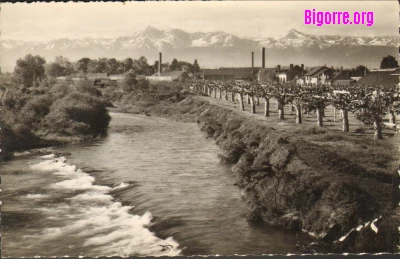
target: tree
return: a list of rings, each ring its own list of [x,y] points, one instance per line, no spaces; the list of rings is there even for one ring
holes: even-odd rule
[[[110,74],[115,74],[118,68],[118,63],[116,59],[115,58],[111,58],[106,61],[107,73]]]
[[[127,58],[123,61],[124,67],[124,73],[131,70],[132,68],[133,70],[133,59],[131,58]]]
[[[107,73],[108,71],[107,67],[107,63],[108,59],[104,57],[97,59],[96,70],[95,74],[96,73]]]
[[[134,87],[137,85],[138,81],[136,78],[136,74],[134,70],[131,70],[126,73],[125,72],[125,76],[122,82],[123,90],[127,92],[129,92],[133,91]]]
[[[82,58],[75,63],[75,71],[80,72],[87,73],[88,71],[89,64],[91,60],[90,58],[85,57],[83,58]]]
[[[398,62],[393,56],[389,55],[388,56],[383,58],[381,62],[380,68],[382,69],[389,68],[397,68],[398,66]]]
[[[355,111],[358,107],[357,101],[362,95],[362,89],[358,87],[354,86],[349,87],[341,86],[337,86],[332,88],[331,97],[331,103],[334,108],[342,111],[343,117],[343,127],[342,132],[349,132],[349,126],[348,111]]]
[[[264,98],[265,105],[264,108],[264,115],[265,117],[269,117],[270,98],[273,97],[273,85],[271,84],[262,84],[264,85],[260,85],[260,95],[263,99]]]
[[[139,78],[141,79],[137,80],[136,88],[140,91],[146,91],[148,90],[150,85],[148,80],[147,80],[144,78]]]
[[[400,114],[400,108],[398,92],[396,90],[396,86],[376,86],[374,87],[370,87],[362,88],[358,98],[358,110],[356,114],[356,118],[360,120],[367,126],[374,126],[374,139],[383,139],[382,132],[382,120],[391,110],[395,110],[397,114]]]
[[[284,120],[284,106],[289,103],[291,102],[291,98],[293,94],[291,92],[291,87],[293,87],[289,84],[278,84],[274,86],[272,90],[272,96],[277,100],[278,104],[279,119],[282,120]]]
[[[200,67],[197,60],[196,58],[193,64],[193,70],[192,68],[193,72],[192,70],[193,73],[198,72],[200,72]]]
[[[315,85],[311,86],[302,88],[305,90],[305,101],[308,103],[308,107],[309,111],[312,110],[316,110],[317,114],[317,123],[318,127],[323,127],[323,115],[325,107],[329,105],[330,99],[329,89],[327,85]]]
[[[276,74],[273,70],[265,69],[260,69],[259,72],[258,76],[258,80],[260,84],[273,84],[277,82],[277,78]]]
[[[87,72],[92,73],[97,73],[97,60],[90,60],[88,64],[87,71]]]
[[[14,70],[15,75],[18,83],[27,88],[34,86],[38,86],[39,82],[45,77],[45,68],[44,66],[46,62],[44,58],[38,55],[34,56],[29,54],[22,59],[18,59],[16,62],[16,66]]]
[[[180,69],[179,66],[178,62],[176,58],[175,57],[171,63],[170,68],[171,71],[176,71]]]
[[[56,56],[55,61],[48,64],[47,63],[46,70],[46,74],[51,77],[55,77],[71,75],[72,74],[74,70],[73,66],[69,60],[69,59],[62,56]]]
[[[159,61],[155,61],[155,62],[152,68],[153,68],[153,74],[155,74],[159,71],[158,70]]]
[[[124,62],[122,61],[117,61],[117,68],[115,72],[117,74],[124,74],[126,72]]]
[[[133,69],[136,74],[141,75],[150,75],[152,74],[152,70],[149,65],[148,66],[147,59],[143,56],[138,59],[139,60],[134,60],[133,63]]]
[[[362,74],[362,76],[365,72],[367,73],[369,72],[368,68],[363,65],[360,65],[355,68],[355,72],[358,74]]]
[[[265,69],[261,69],[259,70],[258,79],[259,83],[262,85],[261,89],[262,97],[264,98],[265,104],[264,115],[265,117],[269,117],[269,113],[270,99],[273,95],[273,84],[277,81],[276,77],[276,73],[272,70]]]
[[[295,106],[296,114],[296,122],[297,124],[301,124],[302,122],[302,110],[301,108],[304,102],[306,101],[307,97],[307,92],[303,90],[301,86],[297,85],[293,85],[290,91],[292,95],[291,99],[291,103]]]

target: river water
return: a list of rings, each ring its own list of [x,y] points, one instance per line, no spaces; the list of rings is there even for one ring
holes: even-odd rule
[[[54,152],[70,152],[71,156],[56,158],[51,155],[41,156],[20,156],[11,161],[1,164],[2,186],[2,224],[3,256],[17,257],[26,256],[97,256],[188,255],[279,254],[296,253],[295,245],[296,239],[295,233],[251,224],[246,220],[246,207],[236,186],[234,177],[227,166],[220,164],[217,154],[221,151],[211,139],[207,139],[196,124],[177,122],[162,118],[113,113],[108,137],[89,143],[53,148]]]

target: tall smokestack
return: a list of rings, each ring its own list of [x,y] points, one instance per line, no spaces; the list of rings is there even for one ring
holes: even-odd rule
[[[162,72],[161,69],[162,71],[162,54],[160,51],[159,55],[159,59],[158,70],[158,76],[160,76]]]
[[[252,52],[252,68],[254,68],[254,52]]]
[[[265,68],[265,49],[263,46],[262,51],[262,68]]]
[[[304,72],[304,64],[301,64],[301,70],[303,72],[301,72],[303,76]]]

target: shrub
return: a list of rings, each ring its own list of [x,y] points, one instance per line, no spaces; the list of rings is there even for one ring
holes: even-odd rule
[[[52,104],[52,100],[50,96],[46,95],[39,95],[41,96],[36,96],[32,99],[27,102],[20,112],[20,122],[28,126],[32,126],[32,124],[41,121],[41,119],[49,113],[51,104]]]
[[[91,85],[89,81],[81,81],[76,88],[79,91],[85,93],[87,93],[93,96],[101,97],[102,95],[101,91],[97,89],[97,88],[92,85]]]
[[[100,98],[92,96],[87,93],[76,92],[72,92],[51,106],[51,111],[45,118],[46,123],[49,127],[49,131],[63,135],[90,135],[97,136],[95,135],[105,134],[110,120],[110,117],[106,109],[105,102]]]
[[[63,98],[64,97],[69,93],[72,91],[72,87],[65,84],[56,84],[52,89],[51,87],[50,93],[53,97],[55,99]]]
[[[29,99],[29,96],[23,92],[16,89],[14,89],[6,92],[5,96],[3,98],[2,104],[5,105],[6,108],[12,110],[18,110],[22,108]]]

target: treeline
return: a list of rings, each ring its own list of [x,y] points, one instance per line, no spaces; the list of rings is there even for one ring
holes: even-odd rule
[[[14,73],[0,74],[0,101],[1,105],[0,116],[0,159],[9,156],[12,152],[61,143],[68,143],[92,139],[106,134],[110,118],[106,107],[111,105],[102,95],[102,93],[89,82],[84,80],[75,85],[60,84],[52,77],[45,74],[44,59],[39,56],[27,55],[24,59],[18,60]]]
[[[24,86],[25,87],[39,86],[40,82],[46,77],[52,77],[67,76],[75,74],[95,73],[118,74],[132,73],[136,75],[154,75],[158,70],[158,60],[153,65],[149,65],[147,59],[143,56],[138,59],[127,58],[121,61],[111,58],[102,57],[97,59],[92,59],[85,57],[75,62],[71,62],[68,58],[61,56],[56,57],[53,61],[47,63],[43,57],[37,55],[35,56],[30,54],[22,58],[18,59],[14,70],[15,82]],[[201,70],[196,59],[193,64],[183,61],[178,61],[176,58],[170,63],[162,63],[162,72],[177,71],[184,71],[190,74],[192,74]]]

